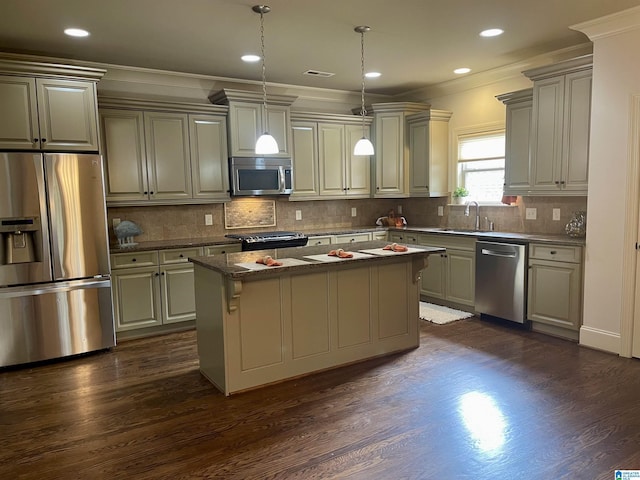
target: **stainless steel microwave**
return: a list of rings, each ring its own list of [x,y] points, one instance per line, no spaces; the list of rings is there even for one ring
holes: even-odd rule
[[[231,194],[235,196],[283,195],[291,194],[293,189],[292,184],[292,162],[290,158],[237,157],[232,157],[229,161],[230,182]]]

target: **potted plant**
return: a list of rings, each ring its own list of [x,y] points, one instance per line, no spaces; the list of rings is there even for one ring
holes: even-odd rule
[[[469,191],[464,187],[457,187],[453,192],[453,202],[456,204],[460,204],[460,205],[465,203],[465,197],[469,196]]]

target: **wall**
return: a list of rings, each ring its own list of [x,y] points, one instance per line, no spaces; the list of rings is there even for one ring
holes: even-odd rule
[[[580,337],[582,344],[618,353],[620,349],[623,295],[633,297],[633,291],[625,288],[623,277],[630,270],[633,279],[635,264],[635,255],[630,255],[634,260],[625,263],[625,250],[633,249],[633,244],[625,244],[626,229],[636,230],[638,226],[637,218],[625,225],[625,211],[633,206],[627,204],[627,190],[638,188],[627,181],[628,177],[634,180],[633,165],[629,163],[630,154],[634,149],[630,128],[632,96],[640,94],[640,64],[637,47],[640,43],[640,7],[577,26],[576,29],[586,32],[594,42],[594,58],[590,149],[588,210],[590,224],[598,226],[587,230],[584,296],[584,319]],[[629,200],[637,203],[637,197]],[[630,238],[637,237],[633,231]],[[626,317],[624,322],[631,323]]]

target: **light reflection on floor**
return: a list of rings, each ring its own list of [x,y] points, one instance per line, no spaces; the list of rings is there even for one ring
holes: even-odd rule
[[[468,430],[475,447],[487,454],[495,454],[499,453],[505,442],[507,423],[504,415],[492,397],[488,394],[477,391],[473,391],[465,394],[460,397],[459,404],[459,413],[465,426]]]

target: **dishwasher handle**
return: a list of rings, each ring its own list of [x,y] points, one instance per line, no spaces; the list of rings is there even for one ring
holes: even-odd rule
[[[509,258],[516,258],[517,256],[517,252],[504,252],[502,251],[490,250],[482,247],[481,252],[482,255],[493,256]]]

